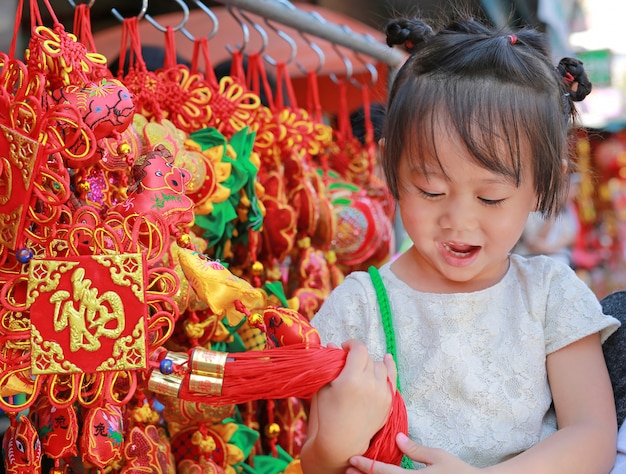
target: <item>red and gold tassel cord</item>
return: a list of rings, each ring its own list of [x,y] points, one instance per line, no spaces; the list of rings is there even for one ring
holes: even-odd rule
[[[345,364],[347,352],[343,349],[307,344],[297,344],[267,350],[230,353],[213,351],[198,347],[186,354],[163,351],[160,355],[159,368],[154,368],[151,372],[148,384],[149,390],[189,401],[206,403],[214,405],[240,404],[255,400],[284,399],[290,397],[309,399],[325,385],[333,380],[339,375]],[[400,394],[396,389],[392,403],[392,409],[386,423],[372,440],[365,456],[387,463],[399,465],[403,455],[394,442],[397,432],[408,432],[407,410]]]

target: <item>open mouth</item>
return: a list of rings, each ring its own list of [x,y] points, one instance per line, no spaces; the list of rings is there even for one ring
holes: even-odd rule
[[[475,254],[481,247],[477,246],[459,243],[453,242],[445,242],[441,244],[445,250],[454,256],[460,258],[466,258],[471,256]]]

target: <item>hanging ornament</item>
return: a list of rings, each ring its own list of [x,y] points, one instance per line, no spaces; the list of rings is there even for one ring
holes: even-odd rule
[[[86,467],[96,468],[102,470],[110,466],[115,462],[121,460],[123,451],[123,416],[120,408],[115,406],[103,406],[88,409],[82,420],[82,428],[80,436],[80,449],[82,461]]]
[[[10,424],[4,434],[2,447],[4,462],[4,466],[6,474],[18,474],[26,472],[37,474],[41,474],[42,449],[40,440],[36,430],[27,416],[19,415],[9,415]]]
[[[52,405],[47,397],[42,397],[38,398],[32,410],[32,415],[36,428],[41,440],[44,455],[55,461],[55,467],[60,468],[62,462],[68,463],[70,458],[77,455],[77,445],[79,430],[78,419],[74,406],[60,407],[58,408]]]

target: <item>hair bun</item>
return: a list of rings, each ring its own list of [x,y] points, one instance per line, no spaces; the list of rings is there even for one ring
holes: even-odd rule
[[[431,27],[422,21],[416,18],[401,18],[390,20],[387,24],[385,29],[387,46],[403,45],[407,51],[412,53],[417,45],[424,42],[433,35],[433,31]]]
[[[583,66],[583,62],[575,58],[566,57],[560,60],[557,69],[563,79],[572,100],[577,101],[581,101],[592,91],[592,84],[589,80]]]

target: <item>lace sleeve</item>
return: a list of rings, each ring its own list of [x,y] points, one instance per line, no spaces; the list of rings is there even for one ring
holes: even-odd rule
[[[600,304],[596,296],[584,282],[569,268],[563,266],[554,268],[547,286],[549,289],[547,301],[545,329],[546,339],[546,353],[554,352],[581,338],[600,331],[602,343],[620,326],[619,321],[611,316],[604,315]]]

